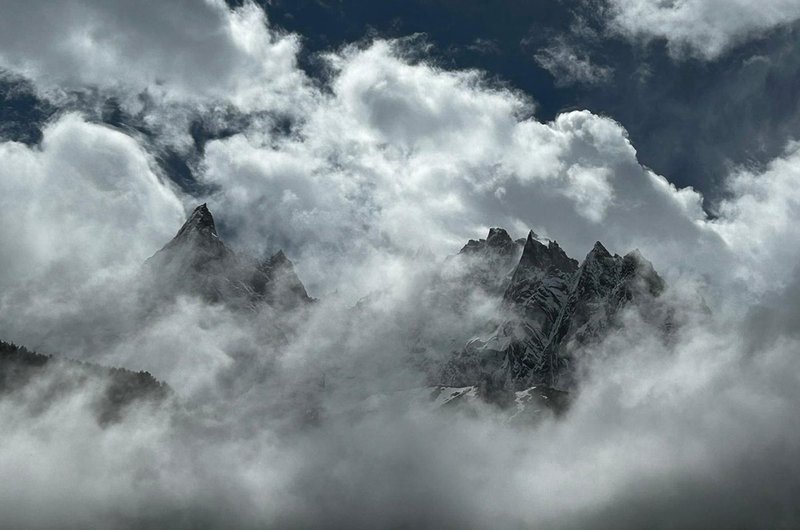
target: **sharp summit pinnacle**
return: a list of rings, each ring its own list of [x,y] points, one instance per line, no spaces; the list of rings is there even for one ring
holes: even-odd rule
[[[207,203],[203,203],[195,208],[190,216],[178,232],[176,238],[180,237],[184,234],[190,231],[204,232],[214,237],[218,237],[213,217],[207,206]]]

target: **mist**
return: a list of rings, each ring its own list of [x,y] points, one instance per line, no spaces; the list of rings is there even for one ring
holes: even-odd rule
[[[30,332],[4,315],[4,325],[31,342],[40,328],[51,330],[44,347],[112,365],[149,370],[176,390],[168,406],[131,408],[120,423],[99,427],[88,405],[101,388],[79,388],[33,412],[19,403],[33,403],[37,387],[3,400],[0,408],[5,432],[0,447],[0,469],[17,479],[0,493],[5,521],[15,527],[220,527],[508,527],[704,527],[721,524],[737,527],[792,527],[796,522],[798,434],[793,417],[798,394],[797,337],[786,311],[795,301],[788,290],[769,295],[750,311],[730,311],[707,296],[695,278],[672,278],[665,296],[677,310],[675,331],[667,340],[633,310],[626,315],[625,326],[587,354],[582,379],[566,414],[556,417],[544,412],[537,422],[515,423],[491,404],[466,414],[432,406],[421,365],[409,351],[409,344],[423,336],[464,338],[469,333],[423,296],[433,277],[421,259],[395,259],[380,268],[388,289],[355,308],[336,298],[319,302],[282,343],[264,331],[264,314],[245,315],[189,296],[151,313],[137,306],[136,287],[115,277],[110,286],[96,287],[70,318],[36,311],[22,318]],[[488,317],[485,310],[459,320],[475,322]],[[768,339],[752,340],[767,325]]]

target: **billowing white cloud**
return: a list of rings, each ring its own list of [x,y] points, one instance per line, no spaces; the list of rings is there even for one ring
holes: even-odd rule
[[[280,105],[299,104],[305,76],[295,65],[299,44],[296,36],[278,34],[269,28],[263,11],[250,2],[233,12],[220,0],[181,0],[167,3],[154,0],[137,2],[117,1],[68,0],[55,3],[15,1],[5,3],[0,24],[0,66],[34,79],[43,89],[83,89],[88,86],[103,89],[116,89],[125,94],[143,93],[170,101],[201,100],[209,99],[227,101],[248,109],[268,109]],[[136,106],[136,100],[132,97],[127,105]]]
[[[762,172],[740,169],[732,173],[727,183],[731,197],[721,202],[718,208],[720,219],[711,224],[725,240],[728,246],[737,257],[735,273],[744,281],[755,283],[755,290],[780,288],[788,280],[800,262],[800,249],[796,239],[796,226],[800,216],[800,190],[797,185],[800,174],[800,144],[791,141],[782,156],[770,162]]]
[[[665,39],[673,56],[691,55],[709,60],[714,59],[736,44],[766,31],[792,22],[800,18],[800,4],[794,0],[688,0],[666,1],[634,0],[609,0],[609,16],[612,29],[632,37]]]
[[[0,288],[5,290],[29,280],[41,280],[49,276],[53,282],[85,282],[107,270],[130,265],[147,257],[173,232],[183,216],[183,207],[175,191],[157,175],[155,163],[133,138],[107,127],[86,123],[78,114],[68,114],[47,127],[41,145],[34,147],[12,142],[0,143],[0,243],[4,250],[0,256]]]
[[[422,63],[412,64],[402,59],[402,44],[378,41],[365,48],[350,48],[328,59],[336,70],[331,94],[317,96],[317,104],[294,137],[274,139],[256,130],[208,144],[201,179],[220,190],[208,198],[223,217],[231,220],[241,244],[255,249],[288,247],[312,284],[335,285],[337,271],[352,270],[352,264],[373,252],[413,252],[425,246],[441,257],[456,250],[467,239],[481,234],[487,226],[504,225],[521,231],[530,226],[557,239],[572,253],[581,257],[599,238],[622,252],[638,246],[656,261],[669,267],[677,249],[705,244],[709,253],[723,243],[706,225],[700,195],[688,188],[680,190],[640,165],[624,129],[613,120],[584,111],[567,112],[548,124],[529,116],[529,102],[520,94],[488,86],[477,72],[446,72]]]

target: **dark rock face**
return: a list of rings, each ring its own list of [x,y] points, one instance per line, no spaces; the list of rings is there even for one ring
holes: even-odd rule
[[[450,259],[447,265],[454,270],[449,271],[452,279],[462,287],[467,286],[481,289],[487,296],[494,296],[502,294],[513,270],[520,257],[523,246],[520,241],[512,240],[507,231],[501,228],[490,228],[486,239],[470,240],[461,250],[459,254]]]
[[[172,240],[162,250],[166,252],[179,247],[185,248],[190,247],[205,261],[216,259],[223,259],[231,254],[219,238],[215,225],[213,217],[207,207],[206,202],[196,208]],[[194,266],[203,266],[202,262],[196,262]]]
[[[251,285],[255,293],[263,298],[267,304],[284,309],[290,309],[300,305],[314,301],[308,295],[304,286],[296,273],[293,263],[288,259],[282,251],[278,251],[277,253],[257,265],[251,280]]]
[[[159,293],[167,296],[179,293],[199,295],[211,302],[227,304],[232,307],[243,309],[254,309],[263,303],[281,309],[296,308],[312,301],[294,270],[293,264],[281,251],[261,262],[237,255],[224,244],[217,233],[213,217],[205,203],[195,209],[173,239],[146,262],[146,267]]]
[[[214,303],[229,299],[246,297],[246,287],[237,276],[241,267],[236,256],[220,239],[216,230],[213,218],[205,203],[196,208],[172,240],[146,262],[146,266],[156,284],[159,294],[167,295],[182,292],[200,295]]]
[[[507,284],[501,303],[502,318],[491,333],[472,340],[450,361],[446,363],[440,375],[441,384],[453,387],[478,386],[489,396],[492,392],[527,388],[533,385],[570,388],[577,354],[584,347],[602,339],[608,331],[618,324],[621,310],[629,304],[637,304],[655,300],[664,288],[663,282],[651,265],[636,251],[622,257],[610,254],[598,241],[579,267],[577,261],[568,257],[556,242],[541,240],[532,231],[528,236],[521,256]]]

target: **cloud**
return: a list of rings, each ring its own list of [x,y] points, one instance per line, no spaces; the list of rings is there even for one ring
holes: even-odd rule
[[[82,282],[103,271],[140,261],[154,251],[172,231],[183,215],[182,205],[175,191],[159,178],[152,160],[133,138],[110,128],[85,122],[79,115],[69,113],[47,127],[40,147],[31,147],[15,142],[0,143],[0,154],[0,243],[4,251],[0,260],[0,285],[5,290],[25,282],[56,275],[67,281]]]
[[[62,89],[87,87],[118,88],[173,99],[219,99],[249,108],[264,108],[279,101],[290,103],[304,77],[296,67],[296,55],[299,45],[296,36],[277,34],[268,28],[264,11],[249,3],[232,12],[220,1],[180,1],[167,4],[154,0],[132,3],[124,1],[84,1],[70,0],[53,5],[13,2],[6,6],[0,29],[0,65],[36,80],[40,86]]]
[[[637,246],[664,268],[676,265],[675,252],[693,248],[705,253],[723,250],[722,241],[706,222],[701,196],[690,188],[678,189],[640,164],[624,129],[613,120],[584,111],[567,112],[546,124],[531,117],[529,100],[517,93],[488,85],[477,71],[445,72],[423,62],[412,63],[403,59],[403,42],[377,41],[363,48],[349,48],[327,58],[335,71],[330,94],[319,95],[316,107],[304,118],[295,136],[276,138],[255,129],[207,144],[200,180],[218,190],[207,198],[222,218],[229,219],[236,244],[261,251],[282,247],[292,255],[314,291],[353,285],[353,263],[368,263],[376,254],[416,252],[422,245],[443,258],[470,238],[483,234],[488,226],[531,227],[558,239],[572,254],[582,256],[599,238],[623,252]]]
[[[794,225],[800,217],[800,195],[795,184],[800,176],[800,143],[790,142],[782,156],[771,161],[763,171],[757,172],[743,168],[732,173],[727,184],[731,197],[719,203],[720,220],[714,223],[715,230],[722,235],[729,247],[734,250],[740,259],[736,273],[742,280],[755,283],[755,290],[774,288],[788,281],[791,277],[799,257],[797,247],[794,243]]]
[[[567,86],[575,84],[582,84],[593,85],[608,82],[613,74],[613,69],[607,66],[599,65],[592,62],[588,55],[569,43],[563,38],[557,38],[552,44],[539,50],[534,56],[538,64],[553,75],[557,86]]]
[[[607,15],[612,29],[624,35],[649,39],[665,39],[672,56],[679,57],[689,55],[708,60],[715,59],[737,44],[770,30],[790,23],[800,18],[800,6],[794,0],[770,0],[759,2],[748,0],[684,0],[664,2],[653,2],[645,0],[609,0]]]
[[[133,411],[124,422],[99,430],[85,409],[92,392],[56,401],[45,413],[32,417],[8,399],[0,403],[6,434],[0,444],[0,471],[25,471],[12,489],[0,490],[4,520],[17,526],[88,525],[112,521],[119,527],[152,526],[193,527],[234,526],[364,528],[404,524],[427,527],[510,528],[540,523],[559,528],[638,526],[646,520],[693,527],[739,522],[746,525],[794,525],[798,516],[793,502],[798,486],[792,467],[800,450],[792,416],[797,396],[797,342],[785,339],[760,350],[757,359],[743,356],[739,333],[722,319],[710,321],[689,304],[681,309],[689,323],[669,346],[658,341],[650,329],[632,316],[623,331],[594,352],[597,362],[569,414],[558,421],[546,420],[535,426],[513,426],[498,421],[488,412],[472,418],[445,411],[433,412],[410,394],[390,392],[359,404],[360,383],[396,383],[394,372],[384,372],[381,381],[365,366],[342,379],[330,374],[327,413],[317,425],[287,429],[277,405],[301,410],[307,404],[276,389],[288,372],[272,375],[245,393],[226,395],[176,416]],[[375,327],[350,336],[372,346],[395,347],[388,333],[369,339]],[[391,359],[373,349],[373,360]],[[78,479],[96,486],[73,488]],[[308,363],[295,366],[308,372]]]
[[[254,122],[237,134],[208,142],[198,166],[221,231],[235,248],[261,252],[284,247],[321,300],[295,328],[278,330],[270,312],[242,315],[188,296],[154,309],[140,300],[136,272],[140,263],[171,237],[182,221],[186,198],[160,179],[151,153],[135,138],[68,113],[48,125],[41,146],[0,143],[0,334],[46,350],[150,371],[175,387],[178,402],[158,412],[135,410],[122,422],[100,430],[85,409],[96,388],[53,401],[50,408],[33,415],[11,398],[0,399],[0,475],[19,477],[13,488],[0,486],[0,512],[9,526],[220,527],[526,527],[540,525],[559,528],[645,526],[796,526],[798,359],[794,315],[798,250],[792,231],[799,217],[793,185],[799,147],[793,143],[763,171],[739,169],[730,174],[730,197],[719,204],[713,221],[703,211],[699,192],[681,188],[640,164],[624,128],[612,119],[585,111],[565,112],[548,123],[537,120],[525,95],[491,85],[478,71],[448,71],[406,57],[404,43],[379,40],[330,53],[331,85],[304,93],[314,104],[293,109],[298,121],[288,134]],[[421,343],[433,344],[423,360],[447,355],[495,311],[480,299],[462,316],[436,306],[442,258],[496,224],[523,235],[527,227],[556,238],[571,254],[581,258],[597,238],[619,253],[637,246],[668,276],[676,329],[668,341],[631,311],[624,326],[586,356],[586,375],[568,415],[533,426],[510,425],[487,410],[473,418],[430,409],[419,359],[409,355]],[[262,86],[266,100],[285,105],[281,89],[301,76],[294,67]],[[179,72],[164,85],[190,109],[193,97],[192,75]],[[235,15],[204,5],[197,17]],[[770,329],[769,341],[753,341],[753,328]],[[351,302],[371,293],[355,311]],[[250,63],[231,62],[247,74]]]

